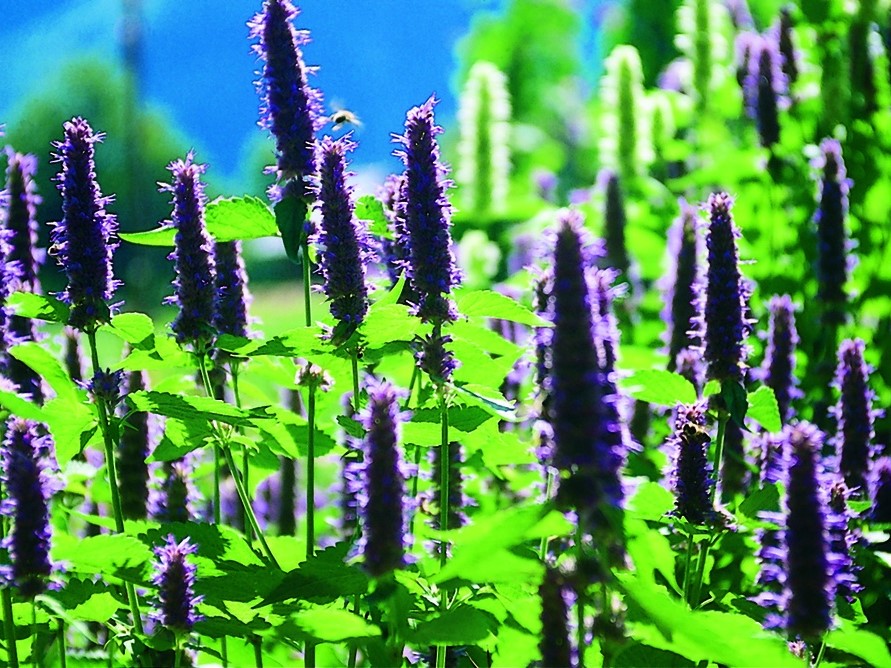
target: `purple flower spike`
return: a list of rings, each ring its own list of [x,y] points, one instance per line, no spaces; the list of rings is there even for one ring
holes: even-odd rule
[[[780,132],[778,112],[783,103],[779,96],[786,88],[785,77],[781,68],[781,57],[775,43],[771,39],[761,38],[750,51],[748,76],[744,83],[745,93],[749,115],[756,120],[761,146],[768,148],[779,142]]]
[[[711,467],[708,461],[708,449],[712,439],[707,432],[704,405],[680,406],[677,411],[673,435],[669,438],[669,444],[674,451],[674,463],[671,477],[675,494],[675,513],[694,525],[701,525],[710,521],[714,515],[714,509],[711,502],[711,489],[714,484]]]
[[[627,223],[623,193],[618,175],[611,170],[604,169],[598,177],[599,185],[604,193],[604,227],[607,265],[618,270],[620,274],[627,280],[630,276],[631,262],[626,244],[625,231]]]
[[[241,241],[236,241],[214,243],[214,261],[216,272],[213,325],[217,333],[243,337],[248,337],[248,306],[251,299],[248,290],[248,279],[241,253]]]
[[[679,203],[681,214],[673,223],[668,234],[668,271],[662,285],[665,307],[662,313],[663,321],[667,323],[666,339],[670,371],[678,371],[679,356],[684,350],[701,345],[700,325],[703,282],[701,267],[702,246],[698,232],[699,223],[696,210],[681,198]],[[692,361],[697,358],[693,356],[688,360]]]
[[[837,595],[845,597],[848,601],[852,601],[854,596],[863,589],[857,580],[860,568],[853,559],[853,554],[862,540],[862,534],[857,526],[859,517],[850,508],[848,504],[851,492],[842,479],[837,478],[829,484],[827,523],[831,565],[833,569]]]
[[[799,341],[795,323],[794,306],[789,295],[771,297],[769,304],[769,323],[767,345],[762,372],[763,383],[773,389],[779,408],[780,417],[785,424],[794,416],[791,401],[801,396],[794,374],[795,366],[795,350]]]
[[[120,439],[117,457],[117,467],[122,511],[124,518],[138,520],[147,518],[149,492],[148,488],[149,472],[147,461],[152,445],[152,435],[150,427],[150,414],[143,412],[136,411],[128,413],[120,428]],[[126,380],[126,394],[130,394],[147,389],[148,385],[147,373],[143,371],[129,371]],[[119,409],[119,413],[125,413],[123,404]]]
[[[539,644],[542,660],[541,665],[556,668],[570,668],[572,664],[572,649],[569,638],[568,619],[568,607],[564,592],[565,586],[562,575],[555,569],[546,566],[544,577],[539,589],[539,594],[541,601],[541,611],[542,633]]]
[[[53,144],[57,148],[56,161],[62,163],[62,171],[57,178],[62,196],[63,219],[55,225],[51,235],[53,251],[67,276],[67,289],[60,294],[61,299],[71,306],[68,324],[83,331],[92,331],[109,318],[109,302],[119,284],[112,276],[112,254],[118,243],[116,239],[117,224],[114,216],[104,209],[112,198],[102,196],[96,179],[94,159],[94,145],[102,140],[103,134],[95,133],[85,119],[76,118],[64,124],[65,140]]]
[[[463,462],[463,455],[461,445],[457,442],[450,442],[448,447],[449,465],[449,487],[447,495],[448,507],[448,530],[457,529],[468,524],[468,518],[464,510],[469,505],[469,499],[463,494],[464,484],[464,475],[461,469]],[[430,523],[431,529],[440,530],[441,514],[440,515],[442,491],[439,476],[441,469],[442,447],[432,448],[431,457],[431,469],[434,473],[433,486],[431,498],[433,508]],[[437,541],[434,545],[433,554],[439,558],[442,548],[442,543]]]
[[[308,86],[307,75],[315,71],[304,64],[302,48],[309,40],[308,32],[294,30],[293,23],[299,12],[289,0],[265,0],[263,11],[259,13],[248,23],[251,38],[260,40],[252,49],[264,62],[261,78],[256,84],[262,100],[259,125],[270,131],[276,142],[277,173],[280,183],[288,190],[294,187],[296,196],[311,199],[312,195],[307,180],[315,172],[314,155],[314,135],[324,124],[320,91]]]
[[[361,504],[364,531],[362,552],[366,569],[371,576],[380,577],[405,566],[405,479],[399,448],[400,426],[406,417],[399,409],[397,389],[385,381],[368,387],[368,404],[362,420],[366,431],[364,443],[365,481],[364,498]]]
[[[835,587],[827,529],[827,499],[821,484],[819,456],[825,436],[814,426],[806,421],[784,428],[784,434],[790,458],[786,481],[784,546],[786,551],[786,588],[784,605],[785,627],[791,637],[799,637],[805,640],[819,638],[830,626]]]
[[[149,507],[151,518],[161,522],[187,522],[195,519],[195,510],[198,506],[198,495],[192,481],[194,470],[191,457],[187,455],[182,460],[171,462],[164,462],[161,467],[161,477],[156,488],[150,490],[149,501]]]
[[[6,190],[3,197],[5,212],[5,224],[7,232],[9,248],[6,256],[7,272],[11,267],[16,276],[9,290],[41,293],[38,270],[43,258],[37,248],[38,232],[36,209],[42,199],[36,194],[35,177],[38,163],[34,156],[20,154],[7,147],[7,157]]]
[[[450,336],[431,334],[419,341],[419,348],[415,355],[418,367],[424,372],[438,385],[450,382],[453,374],[458,365],[453,353],[445,346],[453,340]]]
[[[79,338],[79,334],[77,330],[66,326],[63,332],[64,342],[64,347],[65,367],[71,379],[76,383],[83,383],[85,378],[84,370],[85,364]]]
[[[874,439],[874,420],[878,412],[872,409],[874,393],[869,386],[869,369],[864,360],[865,343],[859,339],[843,341],[839,348],[839,362],[836,373],[835,385],[840,391],[840,399],[834,410],[837,422],[837,431],[834,443],[839,459],[839,468],[849,488],[860,496],[867,492],[867,480],[869,468],[875,454]]]
[[[817,296],[824,306],[826,321],[839,324],[844,323],[844,312],[848,297],[845,288],[850,268],[849,252],[850,246],[846,229],[846,220],[848,212],[848,196],[850,185],[848,181],[840,143],[833,139],[825,139],[821,144],[821,157],[815,166],[821,170],[818,208],[814,217],[817,229],[817,262],[816,271],[818,282]]]
[[[403,160],[405,168],[400,204],[408,234],[409,261],[406,267],[412,288],[417,296],[416,313],[422,320],[436,324],[456,320],[457,314],[449,295],[460,279],[451,245],[451,207],[445,192],[452,185],[446,178],[447,169],[441,162],[436,136],[443,130],[435,124],[433,110],[437,100],[432,96],[423,104],[410,110],[407,115],[404,135],[393,138],[404,147],[395,154]]]
[[[782,70],[790,87],[795,84],[798,78],[798,55],[793,42],[793,30],[794,26],[790,8],[787,6],[780,8],[780,14],[779,21],[776,27],[776,38],[779,50],[782,60]]]
[[[704,344],[704,357],[708,365],[708,377],[723,382],[727,381],[742,382],[747,352],[745,340],[750,328],[745,316],[746,289],[739,271],[739,261],[736,239],[740,234],[733,221],[731,213],[732,199],[727,193],[714,193],[709,198],[710,225],[707,236],[708,264],[705,297],[704,320],[705,325]]]
[[[354,212],[353,187],[347,183],[347,178],[353,175],[347,168],[346,154],[355,148],[356,144],[346,137],[334,140],[327,136],[317,145],[318,162],[315,184],[318,201],[317,206],[321,214],[319,230],[314,242],[320,246],[319,262],[324,281],[324,291],[330,302],[331,314],[340,322],[355,327],[362,323],[368,310],[368,285],[366,281],[366,266],[370,255],[365,225],[357,219]]]
[[[176,278],[174,282],[175,294],[165,302],[179,305],[179,312],[171,326],[177,340],[180,344],[191,343],[201,346],[207,344],[213,335],[215,265],[210,238],[205,228],[204,213],[206,198],[200,177],[207,167],[193,162],[193,154],[189,153],[185,160],[174,160],[168,167],[174,177],[172,185],[162,185],[160,190],[173,192],[173,211],[171,223],[176,228],[175,249],[169,258],[175,261]]]
[[[3,444],[3,479],[7,498],[2,502],[3,515],[12,519],[12,531],[2,544],[10,552],[11,564],[9,571],[10,583],[18,588],[24,598],[31,599],[45,591],[52,568],[49,556],[50,536],[47,481],[42,459],[49,446],[45,436],[39,438],[36,423],[11,417],[6,425],[6,438]]]
[[[750,30],[754,28],[754,22],[747,0],[724,0],[724,4],[728,10],[734,29],[739,30]]]
[[[873,467],[870,485],[872,505],[868,516],[871,522],[891,524],[891,458],[883,457],[877,460]]]
[[[154,548],[154,553],[158,558],[157,571],[152,581],[159,589],[160,608],[155,614],[156,620],[165,627],[177,634],[187,634],[201,618],[194,610],[204,597],[194,595],[194,585],[196,577],[196,566],[188,562],[187,557],[197,552],[197,547],[191,544],[188,536],[178,543],[172,533],[167,537],[165,545]]]

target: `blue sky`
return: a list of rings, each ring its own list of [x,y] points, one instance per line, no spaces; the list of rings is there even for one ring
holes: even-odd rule
[[[435,93],[442,99],[438,116],[445,121],[455,114],[455,103],[449,80],[455,66],[454,44],[467,30],[474,10],[498,7],[500,0],[303,0],[297,27],[311,31],[312,41],[305,49],[306,62],[320,67],[312,83],[324,91],[326,103],[353,109],[364,121],[356,136],[360,144],[356,162],[394,164],[390,134],[401,130],[406,110]],[[165,109],[179,127],[209,154],[205,157],[221,172],[233,174],[247,145],[262,133],[256,126],[258,102],[253,83],[258,65],[247,38],[246,21],[260,8],[261,0],[144,0],[142,11],[145,23],[143,87],[146,102]],[[15,0],[4,4],[0,36],[0,121],[13,116],[17,101],[57,74],[66,62],[83,55],[118,56],[123,0]]]

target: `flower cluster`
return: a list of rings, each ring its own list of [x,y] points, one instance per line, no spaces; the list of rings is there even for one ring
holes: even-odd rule
[[[692,406],[680,406],[676,412],[673,434],[669,440],[669,446],[673,453],[673,464],[671,478],[675,494],[675,513],[692,524],[701,525],[711,520],[714,514],[711,496],[713,484],[711,466],[708,461],[708,450],[711,439],[706,429],[705,408],[702,404]]]
[[[793,417],[792,400],[801,396],[794,374],[795,368],[795,351],[799,341],[795,323],[795,308],[789,295],[772,296],[768,306],[770,315],[769,320],[766,351],[761,374],[763,382],[774,391],[781,418],[785,424]]]
[[[194,595],[194,587],[196,576],[196,567],[187,561],[187,556],[197,553],[197,547],[191,543],[188,537],[177,543],[176,538],[171,534],[166,537],[166,543],[153,549],[158,558],[157,569],[152,581],[158,587],[160,606],[155,615],[158,622],[168,629],[178,634],[189,633],[200,618],[195,609],[204,597]]]
[[[818,283],[817,297],[823,305],[825,318],[831,323],[840,323],[844,321],[844,310],[847,299],[845,287],[850,269],[849,245],[846,227],[848,208],[848,194],[850,186],[848,181],[840,143],[833,139],[825,139],[820,146],[821,156],[815,165],[821,172],[819,183],[818,207],[814,217],[817,230],[817,255],[816,272]]]
[[[230,241],[228,242],[215,242],[213,248],[214,263],[216,272],[213,317],[213,326],[217,333],[243,337],[248,336],[248,306],[250,302],[250,295],[248,291],[248,280],[241,252],[241,241]]]

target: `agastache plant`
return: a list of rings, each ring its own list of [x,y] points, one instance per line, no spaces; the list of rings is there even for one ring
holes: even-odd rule
[[[362,550],[365,570],[374,577],[382,577],[405,566],[405,529],[406,503],[404,486],[405,476],[403,472],[399,447],[401,424],[407,417],[399,409],[399,394],[396,388],[386,381],[369,386],[368,391],[368,403],[362,419],[366,434],[363,445],[365,470],[363,478],[365,482],[360,508],[362,512],[363,540]]]
[[[794,24],[790,7],[785,6],[780,9],[780,15],[775,30],[775,37],[781,57],[782,71],[785,76],[788,88],[792,87],[797,81],[799,73],[798,53],[794,43]]]
[[[557,569],[546,567],[542,581],[539,587],[539,595],[541,602],[541,620],[542,628],[539,646],[543,666],[551,666],[557,668],[569,668],[572,664],[572,648],[569,637],[568,616],[568,607],[565,595],[565,587],[564,578]]]
[[[626,241],[626,231],[627,221],[623,189],[618,174],[611,170],[603,169],[598,176],[598,184],[603,193],[604,201],[604,232],[606,256],[606,264],[615,269],[627,280],[631,280],[631,262]]]
[[[823,306],[825,319],[831,324],[840,324],[844,322],[848,296],[845,287],[850,269],[849,251],[850,247],[846,225],[848,210],[848,195],[850,186],[847,176],[840,143],[834,139],[824,139],[820,146],[820,157],[815,165],[820,171],[817,211],[814,216],[817,232],[817,254],[816,273],[818,284],[817,297]]]
[[[50,546],[50,533],[48,499],[49,495],[44,459],[49,447],[48,436],[38,436],[38,427],[36,423],[13,417],[5,424],[6,434],[2,449],[3,480],[6,498],[2,501],[3,515],[11,519],[11,532],[4,541],[3,547],[8,549],[11,562],[8,575],[9,584],[15,586],[24,598],[31,599],[45,591],[52,569],[49,552]]]
[[[711,498],[711,488],[714,484],[711,467],[708,461],[708,451],[711,439],[706,428],[705,407],[700,405],[693,406],[680,406],[676,412],[673,434],[669,440],[669,446],[673,451],[673,464],[670,476],[675,495],[675,513],[694,525],[701,525],[711,521],[715,514]]]
[[[434,107],[437,101],[433,96],[423,104],[410,110],[407,115],[404,134],[394,139],[404,147],[395,154],[402,158],[405,168],[400,199],[400,205],[408,237],[409,259],[406,267],[412,288],[417,297],[415,312],[423,321],[439,324],[456,320],[457,314],[450,295],[460,279],[451,245],[451,207],[445,192],[452,183],[446,179],[447,169],[440,160],[439,148],[436,138],[443,130],[434,123]]]
[[[146,519],[148,513],[149,481],[149,469],[147,460],[152,448],[152,435],[149,422],[154,418],[148,412],[132,411],[122,420],[120,428],[120,442],[117,454],[117,461],[122,514],[125,518],[135,520]],[[148,377],[145,371],[129,371],[125,380],[126,394],[131,394],[148,389]],[[124,412],[124,404],[118,411]]]
[[[780,127],[778,113],[785,101],[779,95],[787,87],[781,65],[780,55],[775,43],[771,39],[763,38],[756,42],[749,55],[749,68],[748,75],[744,83],[745,96],[749,115],[756,120],[761,146],[770,149],[780,140]]]
[[[871,474],[870,495],[871,505],[868,515],[869,520],[876,523],[891,524],[891,458],[881,457],[874,463]]]
[[[747,355],[746,338],[750,327],[744,314],[747,290],[739,271],[739,259],[736,240],[740,235],[731,215],[732,199],[727,193],[715,193],[710,196],[707,204],[710,220],[706,241],[708,252],[708,260],[703,317],[704,325],[704,357],[708,366],[708,377],[723,382],[727,381],[740,383],[743,379]]]
[[[878,413],[873,408],[874,393],[869,386],[869,369],[864,359],[865,344],[861,339],[843,340],[839,349],[835,383],[840,392],[839,400],[833,411],[837,422],[837,429],[834,441],[838,459],[838,468],[852,492],[861,496],[866,495],[869,469],[876,454],[874,420]]]
[[[175,295],[167,299],[167,303],[179,305],[179,311],[171,326],[177,342],[196,346],[196,353],[202,353],[214,335],[215,267],[210,238],[205,227],[205,211],[206,197],[201,177],[207,166],[193,162],[193,156],[190,152],[184,160],[176,160],[167,165],[173,176],[173,185],[163,184],[160,190],[172,192],[173,213],[170,221],[175,230],[175,249],[169,257],[175,262],[176,278],[174,282]]]
[[[315,243],[320,247],[319,263],[324,282],[323,289],[330,303],[331,312],[335,319],[350,329],[354,329],[362,323],[367,313],[369,287],[366,280],[366,265],[370,256],[365,225],[356,218],[354,210],[353,187],[346,181],[352,174],[347,167],[346,154],[355,148],[355,143],[348,138],[333,139],[326,136],[317,146],[318,161],[315,182],[318,206],[321,216]]]
[[[103,134],[95,133],[84,118],[75,118],[64,125],[65,140],[53,144],[57,148],[56,161],[61,163],[62,169],[57,179],[62,198],[62,220],[56,224],[51,234],[53,245],[51,252],[55,254],[67,277],[67,287],[60,295],[61,299],[71,307],[68,324],[82,331],[93,332],[109,318],[110,302],[119,283],[112,275],[112,254],[118,243],[116,239],[117,224],[115,216],[105,210],[112,198],[102,196],[96,178],[93,147],[103,139]]]
[[[277,191],[273,194],[291,194],[309,201],[312,196],[308,178],[315,172],[314,146],[315,132],[324,125],[321,93],[308,85],[307,75],[315,71],[304,64],[302,48],[309,40],[308,32],[295,30],[293,23],[299,12],[289,0],[265,0],[263,10],[248,23],[251,38],[260,40],[254,47],[255,53],[265,62],[257,85],[262,101],[259,124],[273,135],[276,145],[276,172],[282,192]]]
[[[213,320],[213,327],[218,334],[227,334],[240,337],[248,337],[248,309],[251,299],[248,289],[248,279],[243,260],[240,241],[217,242],[213,246],[213,253],[215,269],[215,282]]]
[[[477,213],[501,213],[506,209],[510,168],[510,122],[511,110],[505,75],[493,64],[481,60],[471,67],[462,93],[459,114],[460,135],[459,146],[459,168],[456,173],[456,179],[462,190],[463,198],[469,209]]]
[[[166,628],[178,635],[190,633],[194,625],[200,618],[196,611],[196,606],[201,603],[204,597],[195,595],[194,590],[197,567],[188,561],[188,557],[197,552],[197,546],[191,543],[188,536],[178,543],[171,533],[167,536],[165,544],[155,548],[154,552],[158,559],[156,571],[152,581],[158,588],[159,606],[155,613],[156,620]]]
[[[793,416],[792,401],[802,396],[795,377],[795,353],[799,340],[795,323],[795,308],[789,295],[776,296],[772,297],[769,303],[769,320],[766,351],[761,373],[762,382],[774,391],[778,406],[781,420],[786,424]]]

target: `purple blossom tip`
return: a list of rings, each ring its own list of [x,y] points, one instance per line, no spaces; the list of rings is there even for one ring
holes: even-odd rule
[[[241,251],[241,241],[232,241],[228,242],[215,242],[213,248],[214,263],[216,271],[215,284],[213,326],[217,333],[241,337],[248,337],[248,308],[251,298],[248,288],[248,279]]]
[[[795,351],[799,341],[795,323],[795,308],[789,295],[772,296],[769,305],[769,321],[767,347],[761,374],[764,384],[773,389],[779,408],[780,416],[784,423],[789,421],[793,415],[791,401],[801,396],[794,374],[795,368]]]
[[[748,74],[744,82],[744,92],[750,116],[756,120],[761,146],[769,148],[780,141],[779,109],[786,103],[780,96],[787,86],[782,67],[781,57],[777,46],[773,40],[768,38],[761,38],[753,43],[748,60],[749,67]]]
[[[666,340],[668,347],[669,371],[676,371],[679,367],[679,357],[683,351],[701,346],[702,296],[703,289],[702,262],[703,251],[699,231],[700,224],[696,209],[681,198],[680,203],[680,215],[673,223],[668,232],[668,270],[662,283],[665,307],[662,313],[663,321],[667,323]],[[689,355],[684,359],[691,362],[696,359],[697,355]],[[699,388],[701,383],[693,383]]]
[[[197,547],[191,544],[188,536],[178,543],[171,533],[167,538],[165,544],[154,549],[154,553],[158,558],[157,571],[152,581],[158,587],[160,607],[155,614],[157,621],[170,630],[176,633],[189,633],[196,622],[202,618],[194,610],[204,597],[194,595],[194,587],[196,576],[196,566],[188,562],[187,557],[197,552]]]
[[[94,133],[87,121],[79,117],[64,123],[65,140],[53,144],[59,150],[55,157],[63,167],[57,178],[62,197],[62,220],[56,224],[51,234],[53,251],[66,274],[68,285],[60,296],[71,308],[68,324],[78,329],[87,331],[94,330],[109,317],[109,302],[119,284],[112,276],[112,254],[118,243],[116,239],[117,224],[115,217],[104,209],[112,198],[102,196],[96,179],[94,157],[94,145],[102,140],[103,134]]]
[[[289,0],[265,0],[263,10],[248,23],[251,38],[259,40],[253,50],[264,62],[257,88],[262,100],[259,125],[270,131],[276,142],[276,169],[279,181],[285,183],[286,188],[296,187],[298,197],[311,198],[308,184],[303,183],[314,173],[314,133],[324,125],[321,93],[308,85],[307,75],[315,71],[304,64],[302,48],[309,40],[308,32],[295,30],[293,23],[299,12]]]
[[[170,223],[176,229],[174,250],[169,257],[174,261],[176,276],[174,281],[175,295],[166,302],[179,305],[179,311],[171,326],[177,341],[182,344],[189,343],[201,345],[210,341],[214,333],[213,327],[216,271],[210,238],[205,227],[204,213],[206,201],[201,175],[205,172],[207,166],[193,162],[193,155],[190,151],[185,160],[176,160],[167,165],[173,176],[172,185],[162,184],[161,191],[170,191],[173,195],[173,211]]]
[[[714,515],[714,508],[711,501],[711,489],[714,484],[711,467],[708,460],[708,450],[711,440],[706,428],[705,409],[704,405],[680,406],[676,413],[674,431],[668,442],[674,451],[674,463],[671,476],[675,494],[675,513],[695,525],[706,524]]]
[[[865,344],[861,339],[850,339],[842,342],[839,348],[839,361],[836,373],[835,384],[840,392],[840,398],[833,411],[837,421],[837,429],[834,441],[839,461],[839,468],[849,488],[859,495],[866,494],[869,467],[876,453],[875,443],[874,420],[880,413],[873,409],[874,392],[869,388],[869,368],[864,360]]]
[[[453,374],[459,364],[451,350],[445,346],[453,340],[450,336],[431,334],[420,340],[420,346],[415,355],[418,367],[429,376],[434,383],[441,384],[450,382]]]
[[[0,199],[4,204],[8,250],[6,254],[6,275],[5,280],[9,282],[8,291],[26,291],[36,293],[41,293],[38,269],[43,260],[43,253],[37,249],[38,235],[38,223],[36,215],[36,209],[41,200],[36,191],[35,179],[37,168],[36,156],[17,153],[7,146],[6,153],[7,157],[6,188]]]
[[[458,315],[449,295],[460,280],[460,274],[456,267],[450,231],[452,208],[445,193],[452,183],[446,179],[447,169],[440,159],[440,152],[436,138],[443,130],[434,123],[434,107],[437,100],[432,96],[423,104],[408,111],[405,126],[405,134],[394,138],[404,147],[395,154],[403,160],[405,168],[400,204],[408,236],[409,260],[406,267],[411,286],[417,298],[415,312],[424,321],[438,323],[454,321]]]
[[[354,211],[353,188],[346,180],[353,174],[347,168],[346,154],[356,147],[348,136],[336,139],[326,136],[318,143],[317,152],[318,157],[315,184],[317,203],[321,216],[318,233],[314,241],[320,246],[319,262],[324,281],[323,289],[330,302],[332,315],[339,321],[355,327],[363,322],[369,306],[368,294],[369,288],[366,278],[366,267],[371,255],[369,248],[367,231],[364,224],[356,218]]]
[[[88,391],[95,401],[104,403],[109,406],[116,406],[121,400],[121,386],[124,376],[124,372],[120,370],[114,371],[108,368],[104,370],[100,369],[95,372],[93,377],[88,384]]]
[[[846,227],[846,221],[849,205],[848,198],[850,183],[846,176],[846,170],[840,143],[833,139],[824,139],[820,146],[820,156],[814,165],[820,172],[818,195],[818,206],[814,216],[817,230],[817,254],[816,271],[818,283],[817,297],[823,303],[828,321],[838,323],[844,322],[844,307],[848,299],[845,287],[852,263],[850,252],[851,248]]]

